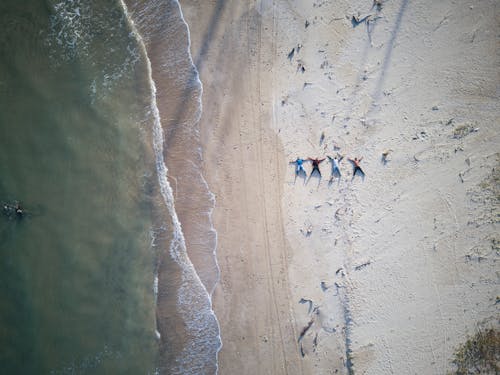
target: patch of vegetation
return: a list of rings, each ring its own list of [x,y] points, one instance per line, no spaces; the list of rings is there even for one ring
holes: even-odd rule
[[[496,199],[497,203],[500,202],[500,169],[498,165],[493,169],[491,175],[480,183],[479,185],[491,198]]]
[[[477,131],[477,128],[470,124],[463,124],[456,127],[455,128],[453,132],[453,138],[458,139],[460,139],[464,137],[473,132]]]
[[[470,195],[472,201],[476,203],[483,203],[489,205],[493,211],[497,211],[500,203],[500,154],[497,154],[497,164],[492,168],[491,173],[482,181],[478,185],[475,189],[468,191],[469,197]]]
[[[455,351],[454,358],[452,362],[455,366],[456,370],[448,374],[460,375],[483,374],[500,374],[500,332],[496,329],[490,328],[479,330],[475,335],[471,337]]]

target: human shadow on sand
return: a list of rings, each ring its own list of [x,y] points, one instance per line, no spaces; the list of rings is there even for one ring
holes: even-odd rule
[[[333,173],[328,181],[328,186],[331,187],[337,180],[337,185],[340,185],[341,177],[342,176],[337,173]]]
[[[318,177],[318,181],[317,188],[319,188],[322,178],[322,176],[320,172],[316,170],[314,170],[310,173],[309,177],[305,183],[307,185],[313,176],[313,175]]]
[[[334,184],[334,183],[336,179],[338,186],[340,183],[342,175],[339,171],[340,170],[335,169],[334,164],[334,159],[330,158],[331,168],[332,168],[331,171],[330,180],[329,178],[328,185],[329,187]]]
[[[294,184],[296,183],[297,178],[301,178],[303,180],[303,184],[305,185],[307,180],[307,173],[303,170],[300,171],[295,173]]]

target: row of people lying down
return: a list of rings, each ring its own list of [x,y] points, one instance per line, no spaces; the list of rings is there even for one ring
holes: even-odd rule
[[[307,178],[307,173],[304,168],[304,162],[308,161],[312,162],[312,170],[310,176],[316,171],[321,177],[321,172],[319,168],[320,163],[327,159],[325,158],[321,159],[308,157],[307,159],[303,159],[297,156],[297,159],[293,161],[290,161],[290,163],[296,164],[296,168],[295,172],[297,176],[298,175],[303,172]],[[341,177],[340,164],[344,157],[343,155],[338,155],[333,157],[327,156],[330,161],[331,161],[332,165],[331,177],[333,178],[334,175],[338,175],[338,177]],[[355,157],[354,159],[348,158],[349,161],[353,163],[354,170],[353,171],[353,179],[357,172],[364,178],[365,172],[361,169],[360,164],[362,157],[360,158]]]

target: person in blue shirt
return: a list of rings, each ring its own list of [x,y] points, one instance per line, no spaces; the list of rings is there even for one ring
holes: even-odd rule
[[[292,163],[296,164],[296,169],[295,174],[298,175],[302,172],[307,176],[307,174],[303,166],[304,160],[303,158],[297,157],[298,158],[294,161],[289,162]]]

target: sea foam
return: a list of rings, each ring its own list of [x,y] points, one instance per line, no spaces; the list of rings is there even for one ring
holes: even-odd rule
[[[206,369],[214,368],[217,373],[217,354],[221,347],[220,328],[211,303],[211,292],[207,291],[188,256],[186,249],[186,243],[175,208],[173,191],[168,181],[168,171],[163,157],[164,147],[164,136],[157,101],[157,92],[155,83],[153,79],[153,68],[147,52],[147,48],[142,36],[138,31],[128,11],[126,4],[121,0],[122,6],[146,58],[151,91],[151,103],[150,108],[153,119],[153,143],[156,159],[156,164],[160,189],[166,206],[172,222],[172,237],[169,248],[170,257],[181,267],[181,281],[178,293],[178,309],[186,327],[188,341],[174,363],[169,366],[168,373],[173,374],[191,374],[206,373]],[[197,122],[201,113],[201,99],[199,99],[196,117]],[[161,289],[161,285],[155,286],[157,290],[156,295]],[[198,78],[198,83],[201,89],[201,83]],[[180,4],[176,3],[180,12]],[[214,199],[213,194],[210,199]]]

